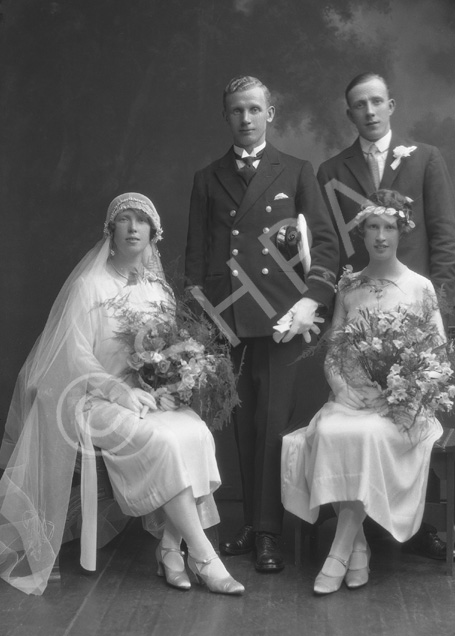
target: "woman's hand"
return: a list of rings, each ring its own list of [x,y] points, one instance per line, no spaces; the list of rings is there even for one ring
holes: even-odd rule
[[[159,406],[160,410],[166,411],[175,410],[179,407],[178,406],[173,396],[168,394],[164,394],[160,396],[160,401]]]
[[[360,410],[366,408],[366,407],[361,394],[355,389],[351,387],[346,383],[339,384],[334,391],[335,401],[355,410]]]
[[[355,410],[368,409],[373,409],[382,414],[387,412],[387,403],[382,394],[380,389],[376,383],[366,383],[359,387],[354,387],[348,384],[344,378],[337,374],[328,374],[327,379],[331,387],[335,397],[335,401]]]
[[[136,413],[141,414],[142,418],[146,411],[145,408],[152,410],[157,410],[157,405],[154,397],[142,389],[138,388],[132,388],[122,382],[117,382],[109,392],[109,400],[118,404]]]
[[[143,419],[148,411],[149,410],[157,410],[157,404],[155,399],[152,395],[145,391],[139,388],[132,389],[134,396],[138,400],[139,404],[140,418]]]
[[[388,408],[387,402],[380,389],[375,382],[370,385],[366,385],[358,389],[359,393],[363,400],[364,404],[364,408],[373,409],[382,414],[384,414],[387,412]]]

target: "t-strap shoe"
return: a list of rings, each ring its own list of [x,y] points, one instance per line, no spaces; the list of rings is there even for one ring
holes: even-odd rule
[[[330,558],[336,560],[344,566],[345,572],[341,575],[334,576],[325,574],[321,570],[317,576],[314,585],[314,593],[318,595],[324,595],[333,593],[339,590],[342,584],[348,566],[348,562],[333,554],[329,554],[328,559]]]
[[[228,574],[224,577],[220,578],[210,577],[208,573],[204,573],[204,569],[213,561],[220,558],[216,555],[202,561],[196,561],[190,554],[188,557],[188,566],[195,576],[198,583],[202,585],[205,584],[211,592],[220,594],[239,595],[243,594],[245,590],[244,586]]]
[[[353,550],[349,564],[349,566],[344,579],[346,586],[350,589],[356,589],[368,583],[369,577],[369,564],[371,553],[369,546],[364,549]],[[358,559],[362,561],[366,564],[361,567],[352,567],[353,555],[355,554],[360,554],[364,555],[364,559]]]
[[[184,553],[176,548],[165,548],[158,544],[156,551],[156,558],[158,567],[157,572],[158,576],[164,576],[167,584],[180,590],[185,591],[191,589],[191,583],[185,570],[184,559],[183,561]],[[175,570],[169,567],[164,561],[167,554],[172,552],[178,553],[182,558],[182,569],[178,570]]]

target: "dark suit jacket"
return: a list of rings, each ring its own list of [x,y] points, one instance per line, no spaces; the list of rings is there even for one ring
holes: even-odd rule
[[[404,141],[392,133],[391,142],[380,187],[397,191],[413,200],[413,212],[416,228],[400,239],[397,255],[400,260],[413,270],[431,279],[436,288],[443,286],[452,298],[455,282],[455,198],[453,186],[445,163],[438,149],[429,145]],[[354,144],[320,166],[317,177],[328,207],[334,217],[339,217],[336,208],[338,204],[346,224],[358,213],[360,199],[374,192],[374,186],[358,138]],[[341,240],[341,266],[351,263],[356,271],[368,265],[368,256],[361,238],[353,238],[352,231],[350,236],[356,254],[351,255],[342,231],[337,223]],[[394,160],[393,149],[401,145],[418,147],[407,157],[403,157],[397,169],[392,170],[391,165]],[[330,195],[331,188],[327,185],[333,178],[349,189],[345,192],[335,191]],[[352,191],[360,196],[356,202],[352,198]]]
[[[246,189],[238,173],[232,147],[225,156],[196,173],[191,199],[186,258],[186,278],[188,284],[201,286],[206,296],[214,307],[237,292],[238,296],[221,315],[238,337],[258,337],[272,335],[272,325],[300,298],[307,296],[326,306],[331,303],[338,264],[338,240],[309,162],[281,153],[268,143],[256,174]],[[274,239],[279,228],[296,219],[299,213],[304,214],[312,236],[312,266],[303,287],[301,278],[275,248]]]

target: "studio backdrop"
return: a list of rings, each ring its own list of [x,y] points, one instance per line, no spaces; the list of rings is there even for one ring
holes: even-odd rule
[[[277,113],[269,137],[279,149],[311,161],[316,171],[320,163],[353,141],[356,132],[345,116],[344,87],[358,73],[370,70],[386,76],[398,105],[391,124],[401,134],[439,147],[455,177],[455,6],[451,0],[156,0],[2,0],[0,29],[1,117],[0,142],[1,230],[1,350],[0,433],[1,437],[16,376],[28,352],[40,332],[56,294],[74,265],[101,235],[107,205],[116,194],[133,189],[151,197],[163,219],[164,239],[160,245],[163,261],[177,284],[181,283],[189,201],[194,171],[225,153],[230,143],[229,131],[222,117],[222,90],[231,77],[240,74],[257,75],[272,91]],[[300,412],[303,419],[315,411],[326,397],[321,369],[309,360],[304,378]],[[216,436],[226,495],[238,494],[232,430]]]

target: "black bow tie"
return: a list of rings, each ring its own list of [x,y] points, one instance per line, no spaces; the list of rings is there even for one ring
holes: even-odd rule
[[[261,151],[255,156],[248,156],[242,157],[235,153],[236,159],[243,162],[244,164],[238,171],[239,176],[240,176],[247,186],[256,173],[256,169],[253,165],[255,161],[259,161],[262,157],[263,151]]]
[[[262,150],[254,156],[245,156],[243,157],[235,153],[235,159],[243,162],[248,166],[252,166],[255,161],[259,161],[262,158],[264,151]]]

